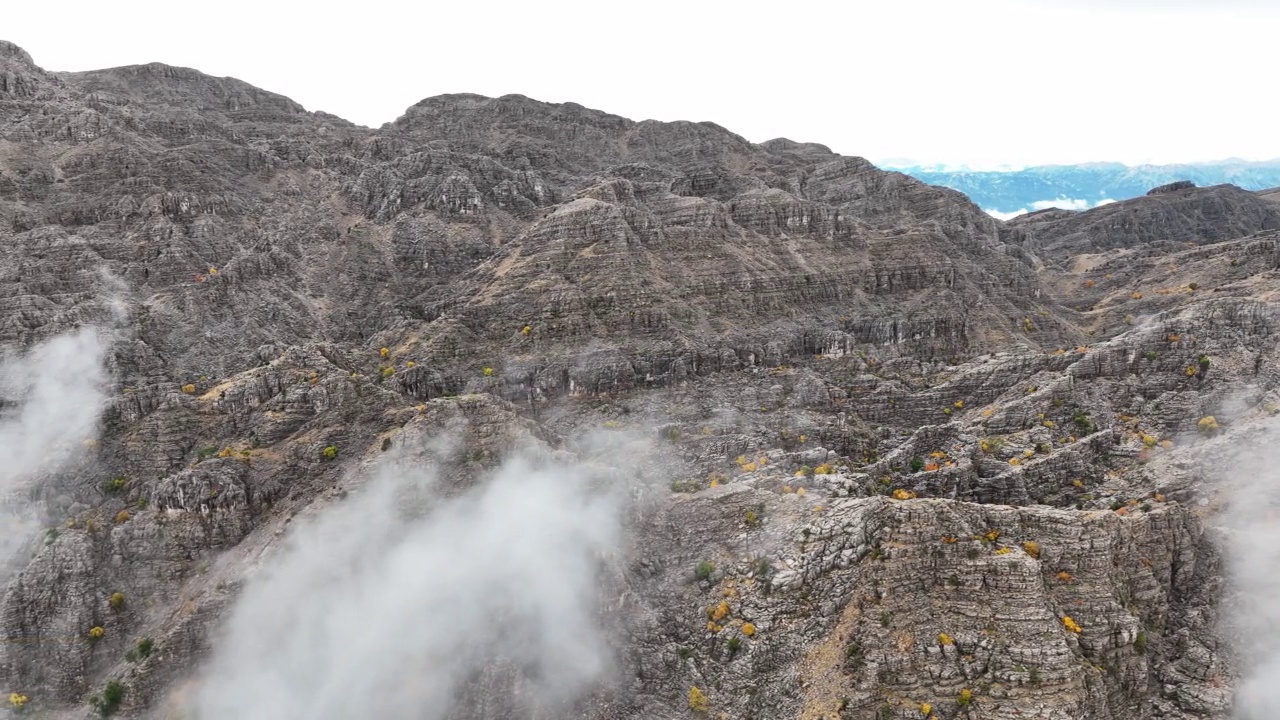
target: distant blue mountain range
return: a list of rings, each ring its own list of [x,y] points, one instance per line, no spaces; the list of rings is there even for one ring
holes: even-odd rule
[[[1250,190],[1261,190],[1280,186],[1280,159],[1256,163],[1236,160],[1197,164],[1128,166],[1117,163],[1095,163],[1076,165],[1038,166],[1012,171],[958,171],[928,166],[890,167],[930,184],[953,188],[966,194],[979,206],[997,216],[1009,216],[1054,206],[1066,209],[1083,209],[1106,203],[1145,195],[1151,188],[1182,180],[1189,180],[1200,186],[1228,183]]]

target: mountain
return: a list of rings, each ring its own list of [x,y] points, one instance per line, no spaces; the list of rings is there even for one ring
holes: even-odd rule
[[[1263,162],[1251,162],[1236,160],[1196,164],[1127,166],[1119,163],[1037,166],[1007,171],[984,171],[950,170],[919,166],[897,168],[902,172],[930,184],[952,188],[965,194],[981,207],[1003,215],[1057,207],[1065,209],[1086,209],[1107,201],[1125,200],[1143,195],[1152,188],[1185,179],[1201,186],[1231,184],[1247,190],[1261,190],[1280,186],[1280,159]]]
[[[48,73],[16,45],[0,42],[0,544],[0,668],[14,716],[242,719],[827,718],[1228,718],[1268,682],[1269,510],[1280,498],[1266,481],[1279,394],[1276,198],[1232,186],[1174,187],[1084,212],[1048,211],[1001,223],[960,193],[786,138],[755,144],[713,123],[635,121],[573,104],[458,94],[424,99],[378,130],[360,127],[236,80],[156,63],[81,73]]]

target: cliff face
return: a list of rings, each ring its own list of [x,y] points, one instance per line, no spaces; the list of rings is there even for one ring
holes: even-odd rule
[[[555,463],[590,462],[630,489],[621,548],[601,555],[597,624],[606,630],[614,672],[543,705],[546,670],[495,639],[496,655],[458,658],[467,671],[433,716],[403,699],[432,659],[412,656],[397,673],[309,711],[316,717],[352,717],[351,696],[379,717],[557,717],[567,703],[584,718],[669,718],[700,711],[731,718],[1226,718],[1241,665],[1219,624],[1226,551],[1215,533],[1224,465],[1236,437],[1266,430],[1275,386],[1274,211],[1270,202],[1233,188],[1181,189],[1079,214],[1048,212],[1002,225],[959,194],[788,139],[755,145],[712,123],[639,123],[574,105],[462,95],[426,99],[377,131],[358,127],[239,82],[157,64],[67,75],[44,72],[16,46],[0,43],[0,347],[17,352],[86,325],[101,328],[108,381],[95,440],[12,487],[48,529],[18,553],[0,609],[0,676],[44,717],[85,717],[87,697],[116,681],[125,693],[113,712],[130,717],[177,717],[216,685],[200,668],[238,635],[234,607],[292,535],[293,518],[339,512],[391,456],[441,467],[426,506],[482,489],[519,449]],[[215,705],[238,717],[273,717],[248,687],[226,690]],[[532,587],[497,587],[493,623],[508,630]],[[349,673],[397,640],[370,630],[353,647]],[[32,397],[0,383],[0,419]],[[374,625],[409,631],[427,620],[391,614]],[[597,435],[624,439],[599,453]]]

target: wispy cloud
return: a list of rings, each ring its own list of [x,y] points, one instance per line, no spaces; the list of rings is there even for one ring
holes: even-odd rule
[[[602,560],[618,550],[621,496],[613,475],[579,463],[538,461],[523,455],[506,463],[475,489],[450,498],[438,491],[433,470],[408,461],[390,463],[367,488],[297,530],[285,549],[249,585],[230,618],[226,635],[219,641],[198,697],[200,719],[274,720],[289,717],[335,720],[363,717],[391,720],[435,720],[449,716],[471,680],[496,666],[508,670],[521,702],[548,710],[547,718],[608,675],[612,657],[596,619]],[[481,702],[494,716],[509,698],[487,697]]]
[[[104,340],[96,330],[87,328],[45,342],[24,353],[12,353],[0,357],[0,551],[0,560],[8,559],[16,547],[26,541],[36,520],[21,491],[39,475],[54,472],[84,452],[84,443],[96,435],[96,423],[105,399]]]

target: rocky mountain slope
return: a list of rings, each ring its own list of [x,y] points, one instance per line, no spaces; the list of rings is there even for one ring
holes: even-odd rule
[[[789,139],[753,144],[714,124],[637,122],[570,104],[458,95],[427,99],[371,131],[242,83],[158,64],[73,74],[46,73],[16,46],[0,43],[0,346],[16,354],[83,327],[98,328],[106,374],[95,436],[2,489],[36,512],[45,532],[23,535],[0,607],[0,667],[14,715],[49,717],[545,718],[1227,718],[1251,651],[1222,620],[1232,588],[1226,513],[1239,443],[1265,436],[1276,408],[1275,211],[1270,199],[1231,187],[1178,190],[1081,213],[1048,212],[1003,225],[959,194]],[[489,550],[485,492],[540,468],[588,479],[568,498],[519,501]],[[439,477],[401,491],[390,520],[361,505],[385,477],[429,468]],[[333,544],[307,572],[279,559],[321,518],[349,518],[314,541]],[[606,511],[567,499],[611,492],[619,495],[618,544],[589,529]],[[463,517],[452,562],[411,540]],[[12,422],[36,394],[0,382],[0,421]],[[608,652],[588,668],[597,651],[574,643],[597,632]]]

